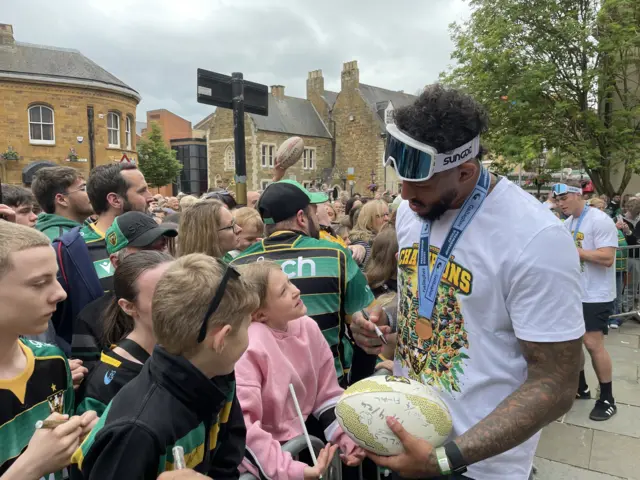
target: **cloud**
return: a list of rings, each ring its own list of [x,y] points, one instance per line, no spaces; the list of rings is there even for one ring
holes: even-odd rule
[[[165,108],[195,123],[211,112],[211,107],[196,103],[196,69],[201,68],[229,74],[233,71],[242,71],[246,79],[261,83],[286,85],[286,94],[304,97],[308,71],[323,69],[326,89],[340,90],[340,73],[343,61],[358,60],[361,82],[412,93],[429,83],[434,82],[451,61],[452,44],[449,38],[448,26],[452,21],[464,21],[469,16],[469,6],[462,0],[326,0],[319,2],[304,0],[66,0],[23,0],[0,0],[3,7],[0,22],[13,24],[16,40],[77,49],[139,92],[143,99],[138,108],[138,121],[144,121],[146,110]]]

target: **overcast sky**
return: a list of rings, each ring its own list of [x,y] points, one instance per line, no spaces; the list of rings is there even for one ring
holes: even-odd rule
[[[451,22],[465,20],[469,13],[469,6],[461,0],[93,0],[0,0],[0,23],[12,23],[17,41],[77,49],[140,93],[143,98],[137,113],[137,121],[145,121],[147,110],[165,108],[195,123],[211,112],[211,107],[196,103],[196,71],[198,67],[229,74],[233,71],[242,71],[246,79],[269,85],[283,83],[287,95],[305,97],[307,72],[322,68],[327,89],[339,91],[342,62],[358,60],[361,82],[381,87],[413,93],[426,84],[434,82],[450,63],[451,44],[448,27]]]

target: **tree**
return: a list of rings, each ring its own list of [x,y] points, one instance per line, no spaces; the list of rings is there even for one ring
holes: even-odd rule
[[[161,187],[175,182],[182,169],[181,163],[177,160],[175,151],[167,147],[163,139],[161,130],[157,123],[152,122],[150,131],[147,138],[142,138],[138,143],[138,148],[139,168],[144,175],[147,182],[151,187]]]
[[[640,167],[640,20],[640,1],[630,0],[471,0],[473,11],[469,22],[452,25],[452,37],[456,47],[452,56],[458,64],[441,77],[444,82],[466,90],[487,106],[492,122],[486,141],[491,151],[523,163],[533,163],[546,151],[553,151],[568,164],[579,163],[587,171],[598,191],[611,196],[624,190],[632,176]],[[615,185],[611,175],[616,171],[622,174],[620,183]]]

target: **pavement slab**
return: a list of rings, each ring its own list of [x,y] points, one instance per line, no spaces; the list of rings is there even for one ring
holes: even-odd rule
[[[536,456],[562,463],[584,468],[589,468],[591,449],[593,438],[593,430],[563,423],[555,422],[546,427],[542,432],[540,441],[536,452]]]
[[[592,470],[631,479],[640,479],[640,439],[601,431],[594,431],[593,443],[590,463],[588,467]]]
[[[537,480],[628,480],[633,477],[621,477],[588,470],[542,458],[537,458],[533,461],[537,468],[537,473],[534,478]]]

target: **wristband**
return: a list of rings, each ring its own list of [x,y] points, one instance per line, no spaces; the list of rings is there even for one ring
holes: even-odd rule
[[[450,466],[449,460],[443,447],[438,447],[435,451],[436,456],[438,463],[439,468],[442,475],[448,475],[452,473],[451,464]]]
[[[443,448],[448,459],[452,470],[454,474],[464,474],[467,470],[467,465],[458,446],[454,441],[450,441],[441,448]]]

